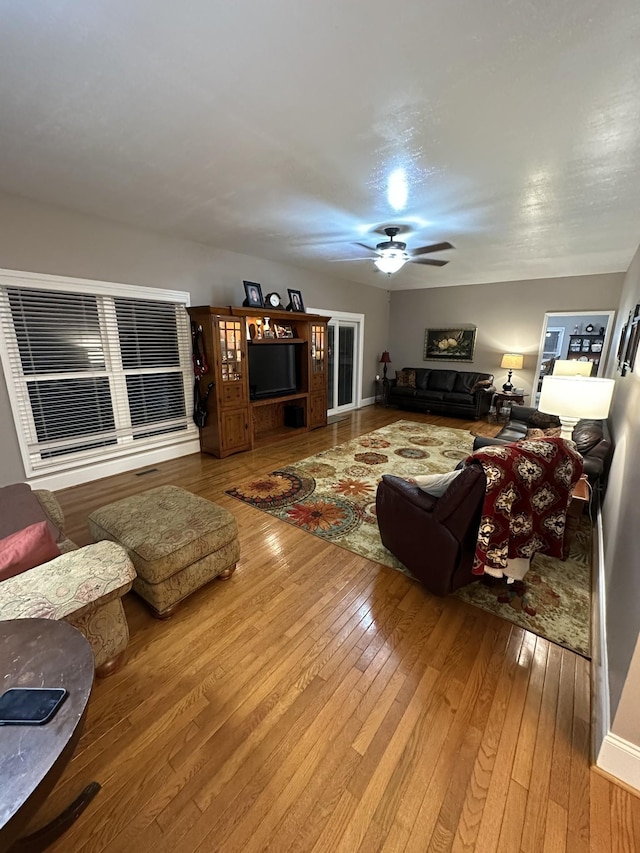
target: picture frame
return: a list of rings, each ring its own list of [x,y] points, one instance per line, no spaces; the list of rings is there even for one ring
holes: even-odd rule
[[[289,297],[289,305],[287,306],[287,310],[300,313],[304,313],[305,311],[301,290],[287,289]]]
[[[294,338],[292,327],[290,325],[274,323],[274,327],[276,338]]]
[[[261,286],[259,283],[248,281],[243,281],[246,299],[242,302],[244,307],[259,308],[264,308],[264,301]]]
[[[632,316],[630,312],[628,325],[630,326],[630,332],[627,341],[622,375],[625,375],[627,369],[632,372],[634,371],[638,348],[640,341],[640,303],[637,303]]]
[[[626,340],[627,332],[631,319],[631,312],[628,319],[622,327],[618,344],[617,353],[617,367],[619,371],[623,371],[625,360]]]
[[[425,329],[425,333],[423,357],[423,361],[439,361],[472,362],[474,354],[477,326],[465,326],[430,328]]]

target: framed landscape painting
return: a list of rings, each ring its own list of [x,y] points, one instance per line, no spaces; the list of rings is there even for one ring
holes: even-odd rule
[[[425,335],[423,361],[435,360],[467,362],[473,361],[473,357],[477,330],[475,326],[426,329]]]

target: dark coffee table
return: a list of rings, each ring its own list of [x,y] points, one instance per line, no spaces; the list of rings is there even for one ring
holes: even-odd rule
[[[61,815],[46,826],[29,836],[20,838],[22,832],[52,789],[70,760],[82,732],[94,675],[94,659],[89,643],[79,631],[63,621],[43,619],[0,620],[0,693],[11,687],[65,687],[69,695],[52,720],[44,725],[0,726],[0,851],[42,851],[76,819],[100,788],[99,783],[91,783]]]

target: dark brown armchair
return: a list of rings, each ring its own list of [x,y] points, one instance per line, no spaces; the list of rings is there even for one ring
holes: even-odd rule
[[[432,594],[444,596],[476,579],[472,571],[481,512],[485,495],[486,480],[482,466],[474,465],[464,469],[439,499],[428,494],[415,485],[399,477],[384,475],[378,487],[376,500],[377,518],[382,542]]]

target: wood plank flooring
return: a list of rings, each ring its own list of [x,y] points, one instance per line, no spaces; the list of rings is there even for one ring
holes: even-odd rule
[[[622,853],[640,850],[640,799],[589,768],[589,662],[497,617],[455,599],[438,599],[401,574],[325,542],[224,495],[224,490],[259,472],[266,472],[399,418],[494,433],[490,425],[369,407],[330,427],[223,460],[197,455],[158,465],[140,477],[132,472],[58,492],[71,538],[80,544],[90,542],[85,517],[94,507],[162,483],[178,484],[234,511],[239,523],[242,557],[231,582],[214,582],[194,595],[166,623],[153,619],[133,593],[124,600],[132,637],[125,666],[113,676],[96,682],[82,743],[41,817],[54,812],[94,778],[104,786],[89,808],[52,850],[202,853],[245,851],[432,853],[473,851]]]

